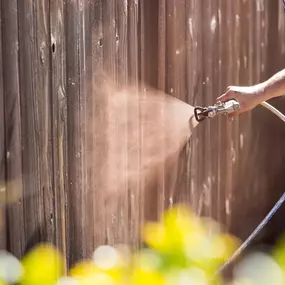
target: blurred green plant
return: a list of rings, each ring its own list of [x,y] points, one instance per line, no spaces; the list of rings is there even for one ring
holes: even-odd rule
[[[183,205],[179,205],[166,211],[158,222],[149,222],[142,226],[142,237],[148,248],[141,249],[131,254],[129,251],[123,250],[119,247],[101,246],[96,249],[92,259],[80,261],[67,271],[63,256],[57,249],[48,244],[41,244],[34,248],[20,261],[8,253],[0,255],[0,285],[5,284],[36,285],[40,284],[47,285],[153,285],[182,285],[186,284],[197,285],[221,285],[226,283],[221,276],[216,273],[222,264],[232,255],[239,245],[238,239],[222,231],[220,225],[213,220],[197,217],[190,209]],[[235,273],[235,278],[231,285],[255,285],[268,284],[268,280],[277,285],[285,284],[285,238],[282,238],[270,256],[265,254],[252,256],[239,265]]]

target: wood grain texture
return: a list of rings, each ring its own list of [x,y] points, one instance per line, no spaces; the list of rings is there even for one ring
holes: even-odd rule
[[[1,52],[0,57],[0,115],[0,171],[0,190],[1,188],[0,197],[0,249],[7,249],[6,223],[6,184],[5,180],[6,174],[6,161],[5,132],[5,128],[4,97],[3,74],[3,57],[2,59],[3,54]],[[2,29],[0,29],[0,50],[2,50]],[[0,21],[2,24],[2,2],[0,2]]]
[[[85,159],[86,151],[86,142],[85,133],[86,121],[85,112],[86,102],[85,79],[85,73],[82,67],[85,63],[82,59],[81,55],[85,50],[83,38],[84,38],[84,32],[82,18],[85,11],[84,6],[85,2],[79,1],[66,1],[66,42],[68,47],[66,51],[67,103],[67,156],[68,174],[67,197],[67,205],[74,205],[68,208],[68,219],[69,223],[68,236],[69,256],[71,264],[79,258],[86,255],[84,239],[85,239],[86,228],[83,224],[86,198],[83,194],[86,190],[86,163]]]
[[[28,2],[19,2],[19,33],[20,77],[21,111],[21,127],[22,147],[23,179],[24,211],[23,216],[27,242],[26,251],[39,242],[53,242],[54,233],[54,216],[52,178],[53,169],[52,164],[51,123],[50,86],[50,44],[49,21],[49,3],[45,1]]]
[[[18,24],[17,14],[18,10],[17,1],[4,1],[2,4],[2,36],[5,40],[2,44],[3,72],[4,104],[5,124],[6,166],[6,184],[7,200],[14,202],[8,205],[7,229],[9,238],[8,245],[11,251],[18,257],[22,255],[24,251],[26,243],[26,233],[24,225],[23,185],[22,156],[22,149],[20,101],[20,86],[19,79],[20,75],[19,60]]]
[[[66,56],[65,52],[66,48],[65,29],[65,7],[63,3],[56,1],[50,1],[50,51],[49,49],[50,57],[51,84],[50,88],[51,120],[50,120],[52,140],[52,154],[53,178],[52,183],[54,210],[54,226],[55,230],[53,240],[56,246],[69,258],[69,253],[67,250],[67,232],[69,228],[67,217],[67,169],[67,117],[66,72]]]
[[[139,3],[143,0],[128,0],[128,69],[129,83],[136,86],[134,96],[141,96],[137,91],[140,89],[139,82],[140,67],[139,64],[139,17]],[[138,179],[133,187],[129,187],[128,200],[128,215],[129,219],[128,224],[128,239],[129,243],[135,247],[139,246],[138,242],[140,238],[140,214],[139,210],[140,204],[140,196],[142,192],[141,184],[140,183],[141,179]],[[127,112],[129,117],[133,118],[134,122],[133,122],[139,129],[140,119],[140,113],[139,106],[136,106],[135,109],[128,105]],[[137,150],[136,157],[127,157],[128,166],[132,165],[135,172],[140,166],[141,162],[141,158],[139,150]],[[135,140],[140,141],[141,137],[141,129],[140,132],[136,134]],[[131,140],[130,135],[128,131],[128,140]]]
[[[134,85],[133,98],[143,97],[150,88],[156,88],[192,105],[211,105],[228,85],[244,85],[253,84],[265,79],[284,66],[285,52],[285,17],[279,1],[175,0],[50,0],[20,1],[1,1],[0,66],[0,138],[0,181],[6,180],[7,235],[0,235],[0,247],[6,247],[19,257],[34,244],[45,241],[54,243],[66,256],[69,266],[82,257],[89,257],[97,245],[127,243],[137,248],[141,245],[140,228],[144,220],[156,220],[163,210],[178,202],[188,203],[197,214],[215,218],[231,232],[244,239],[262,219],[284,188],[284,126],[266,110],[259,108],[241,116],[231,124],[225,117],[215,118],[199,125],[181,152],[177,161],[164,164],[151,186],[141,174],[133,185],[125,181],[122,186],[114,183],[113,189],[123,191],[119,198],[109,197],[104,188],[107,180],[111,182],[119,166],[106,163],[119,156],[121,173],[125,174],[130,167],[135,172],[143,165],[148,145],[143,136],[149,129],[141,126],[142,108],[127,103],[121,110],[122,121],[133,120],[115,140],[110,140],[114,126],[112,113],[108,112],[111,102],[101,91],[102,74],[107,74],[118,89]],[[283,229],[282,210],[258,239],[271,239]],[[128,151],[134,138],[139,146],[131,157]],[[284,111],[284,99],[274,99],[274,105]],[[167,141],[161,143],[161,152],[167,152]],[[135,126],[135,139],[128,129]],[[6,215],[2,207],[1,214]]]

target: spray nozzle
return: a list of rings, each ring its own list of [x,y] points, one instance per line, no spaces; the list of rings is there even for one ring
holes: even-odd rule
[[[239,103],[235,100],[228,100],[230,101],[223,102],[219,102],[216,104],[212,106],[204,107],[200,107],[198,106],[194,108],[194,112],[196,120],[199,122],[200,122],[208,118],[210,118],[214,117],[219,114],[228,114],[233,112],[239,109],[240,107]]]

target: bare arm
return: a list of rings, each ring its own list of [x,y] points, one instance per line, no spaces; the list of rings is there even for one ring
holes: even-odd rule
[[[240,103],[240,110],[235,112],[230,115],[231,117],[247,111],[251,110],[264,101],[280,96],[285,95],[285,69],[283,69],[264,82],[251,86],[232,86],[228,87],[225,93],[216,100],[224,102],[234,98],[236,100]]]
[[[262,84],[264,84],[264,91],[266,99],[267,100],[272,99],[270,98],[278,97],[284,95],[285,95],[285,68],[274,75]]]

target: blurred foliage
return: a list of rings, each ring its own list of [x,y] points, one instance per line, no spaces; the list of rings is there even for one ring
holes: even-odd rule
[[[34,248],[20,261],[8,253],[0,255],[0,285],[5,284],[36,285],[40,284],[47,285],[143,285],[182,285],[186,284],[197,285],[221,285],[226,283],[217,272],[220,267],[235,251],[239,245],[239,241],[234,237],[223,232],[219,224],[212,220],[198,217],[189,209],[183,205],[179,205],[166,211],[158,222],[148,222],[142,228],[142,237],[148,247],[132,253],[119,247],[103,246],[98,247],[90,260],[82,260],[67,271],[63,255],[50,244],[41,244]],[[285,284],[285,236],[279,242],[271,255],[263,253],[257,254],[252,254],[238,265],[234,272],[234,279],[230,284],[235,285],[258,285],[271,283],[277,285]]]

